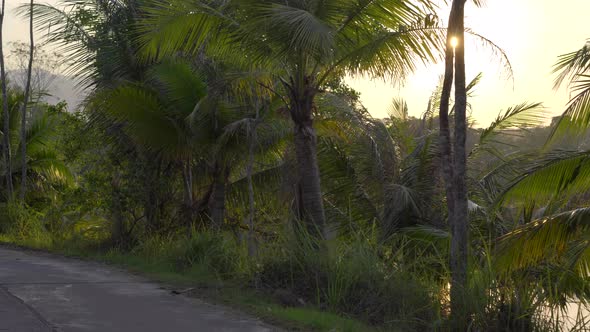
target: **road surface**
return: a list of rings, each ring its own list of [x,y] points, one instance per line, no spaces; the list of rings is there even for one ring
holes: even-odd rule
[[[238,331],[275,331],[276,329],[265,324],[256,319],[220,306],[208,304],[196,299],[173,294],[154,283],[103,264],[58,257],[48,254],[28,252],[0,247],[0,331],[22,332],[71,331],[106,332],[110,331],[133,332]]]

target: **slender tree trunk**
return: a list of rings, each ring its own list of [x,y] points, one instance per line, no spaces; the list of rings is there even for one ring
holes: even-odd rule
[[[31,81],[33,61],[34,51],[34,41],[33,18],[33,7],[34,1],[30,0],[30,11],[29,28],[30,46],[27,79],[24,93],[24,97],[21,114],[21,134],[20,132],[21,140],[21,182],[20,199],[21,203],[24,203],[26,192],[27,164],[27,150],[26,133],[27,111],[31,86]]]
[[[123,237],[124,231],[124,226],[121,201],[122,197],[120,185],[120,177],[119,170],[115,170],[111,183],[112,187],[111,217],[111,240],[114,245],[122,244]]]
[[[2,0],[0,19],[0,75],[2,94],[3,120],[4,125],[3,128],[4,134],[3,145],[5,164],[6,189],[8,198],[12,196],[13,191],[12,174],[12,169],[11,164],[12,160],[11,156],[10,137],[10,117],[8,105],[7,88],[7,80],[3,49],[3,25],[5,14],[5,0]]]
[[[148,229],[151,231],[156,231],[160,229],[162,225],[161,226],[159,215],[159,204],[157,194],[154,187],[150,185],[146,194],[146,198],[144,202],[144,207],[147,223]]]
[[[214,180],[212,188],[212,193],[210,197],[209,208],[210,216],[214,227],[219,230],[223,225],[225,218],[225,206],[226,184],[228,176],[228,170],[224,167],[217,163],[215,166],[214,175]]]
[[[445,61],[445,73],[441,98],[440,117],[441,153],[447,198],[448,219],[452,236],[450,254],[451,287],[450,294],[452,331],[463,331],[468,323],[468,309],[465,305],[465,293],[467,284],[468,220],[466,178],[466,90],[464,48],[464,12],[465,0],[453,0],[449,21]],[[449,102],[453,80],[453,74],[455,82],[455,118],[454,141],[453,148],[451,144],[449,124]],[[451,41],[454,37],[458,45],[452,45]]]
[[[248,247],[248,253],[250,257],[255,256],[257,251],[254,232],[255,204],[254,189],[253,185],[252,176],[254,161],[254,153],[255,147],[257,140],[257,135],[256,133],[258,117],[258,109],[257,107],[256,118],[253,122],[249,123],[248,132],[249,130],[249,152],[247,170],[248,193],[249,203],[248,228],[248,235],[247,239]]]
[[[162,226],[160,216],[160,190],[158,180],[163,175],[161,171],[161,160],[156,161],[157,165],[151,163],[146,159],[142,159],[149,164],[145,175],[144,184],[145,191],[144,208],[147,224],[148,231],[156,231],[160,230]],[[144,158],[159,158],[150,154],[142,156]]]
[[[440,149],[442,172],[445,186],[447,202],[448,221],[454,220],[454,206],[455,200],[453,192],[453,158],[451,136],[449,121],[449,111],[450,97],[453,83],[454,69],[454,51],[451,45],[452,34],[448,32],[447,41],[447,47],[445,57],[445,71],[441,95],[439,116],[440,136]],[[453,16],[451,15],[449,22],[449,28],[453,25]]]
[[[191,235],[193,230],[195,213],[194,203],[193,180],[191,158],[187,158],[183,165],[183,175],[184,197],[184,220],[187,227],[189,237]]]
[[[466,109],[467,105],[464,49],[464,12],[465,0],[456,0],[456,37],[459,42],[455,49],[455,125],[454,136],[455,140],[454,159],[454,178],[455,204],[454,208],[455,220],[452,230],[451,263],[452,280],[451,291],[451,310],[459,313],[460,317],[455,316],[458,322],[467,323],[469,309],[465,305],[465,295],[467,284],[468,254],[468,203],[466,181],[466,134],[467,130],[466,115]]]

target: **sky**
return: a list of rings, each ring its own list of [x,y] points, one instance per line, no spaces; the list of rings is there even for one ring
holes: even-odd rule
[[[487,0],[484,8],[477,8],[469,3],[466,9],[466,26],[495,43],[507,54],[513,70],[511,77],[502,62],[490,47],[483,46],[481,42],[474,38],[467,38],[466,43],[467,79],[475,77],[479,72],[483,72],[483,80],[475,91],[475,96],[469,101],[473,106],[472,116],[479,126],[485,126],[495,119],[499,112],[513,105],[525,102],[544,102],[548,119],[562,112],[569,98],[569,94],[565,88],[553,90],[553,82],[555,75],[551,73],[558,56],[581,48],[590,36],[590,26],[585,25],[590,11],[590,0]],[[429,96],[436,86],[440,77],[444,72],[443,64],[431,64],[426,66],[422,66],[403,83],[394,85],[390,82],[374,81],[364,78],[349,78],[346,82],[361,93],[361,100],[374,117],[387,117],[387,109],[393,98],[402,98],[407,101],[411,115],[419,116],[424,112]],[[4,29],[5,41],[27,40],[27,23],[16,18],[13,10],[23,0],[7,0],[7,16]],[[449,10],[447,6],[441,5],[438,15],[446,22]],[[43,0],[48,3],[56,4],[59,0]]]
[[[562,88],[557,91],[553,90],[554,75],[552,69],[559,55],[580,49],[590,35],[590,27],[586,24],[590,10],[590,0],[487,0],[484,8],[477,8],[471,3],[466,8],[466,27],[492,41],[506,52],[514,73],[510,78],[499,59],[489,47],[483,47],[480,41],[470,38],[466,42],[467,79],[474,78],[479,72],[483,72],[483,80],[475,91],[475,96],[469,101],[473,107],[472,115],[480,126],[486,126],[497,117],[498,113],[513,105],[525,102],[543,102],[548,122],[552,116],[561,114],[570,97],[566,88]],[[444,72],[443,64],[422,66],[401,86],[395,86],[378,81],[372,82],[366,79],[349,79],[349,84],[361,92],[362,100],[373,116],[382,117],[387,116],[387,109],[393,97],[400,97],[407,101],[411,115],[420,116],[425,110],[428,99]],[[442,7],[438,14],[447,22],[449,7]]]

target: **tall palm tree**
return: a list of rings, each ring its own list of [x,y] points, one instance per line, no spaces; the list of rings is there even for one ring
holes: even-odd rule
[[[465,0],[453,0],[450,13],[447,34],[447,40],[445,60],[445,70],[440,109],[440,129],[443,165],[447,195],[448,220],[452,235],[450,259],[451,283],[450,295],[452,323],[457,330],[466,324],[468,316],[463,298],[467,283],[468,235],[468,204],[466,180],[466,134],[467,130],[466,115],[467,102],[464,52],[465,36],[464,18]],[[454,79],[455,111],[454,144],[451,145],[449,122],[449,100]]]
[[[347,74],[365,74],[374,77],[401,78],[415,68],[416,63],[435,60],[442,44],[439,31],[431,29],[435,21],[421,7],[410,1],[377,0],[281,1],[272,0],[258,1],[246,0],[227,2],[192,2],[174,1],[153,1],[145,10],[147,16],[140,24],[140,30],[148,57],[163,56],[181,50],[192,54],[205,48],[213,57],[218,56],[226,61],[246,62],[250,67],[260,69],[280,79],[283,86],[279,93],[284,99],[294,125],[298,178],[296,201],[298,218],[306,222],[310,231],[320,236],[323,231],[325,219],[317,157],[317,138],[313,123],[316,96],[321,93],[327,80]],[[429,6],[428,1],[418,1],[422,5]]]

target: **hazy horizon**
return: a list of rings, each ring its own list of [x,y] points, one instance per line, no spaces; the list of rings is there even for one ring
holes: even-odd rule
[[[582,47],[590,33],[578,29],[578,22],[583,22],[590,9],[590,0],[572,0],[557,2],[550,0],[491,0],[482,8],[476,8],[471,3],[466,10],[466,26],[489,39],[505,51],[512,65],[513,79],[509,78],[498,57],[494,57],[489,47],[482,47],[481,43],[471,38],[466,43],[467,71],[468,79],[475,77],[477,73],[482,72],[484,77],[470,102],[473,106],[473,116],[480,125],[486,125],[494,119],[500,111],[512,105],[524,102],[543,102],[547,109],[547,118],[560,114],[569,99],[565,86],[555,92],[553,85],[552,67],[559,55],[573,51]],[[411,115],[418,116],[423,112],[429,97],[443,72],[442,63],[420,67],[402,86],[393,86],[380,81],[374,82],[367,79],[348,79],[349,84],[360,92],[363,103],[375,117],[387,117],[386,110],[393,97],[401,97],[408,102]],[[4,30],[6,43],[19,40],[23,41],[27,40],[28,28],[26,22],[15,17],[14,8],[23,1],[9,0],[7,4],[7,13]],[[444,22],[448,13],[448,7],[442,6],[439,13]],[[58,4],[57,0],[41,1],[41,3]]]

